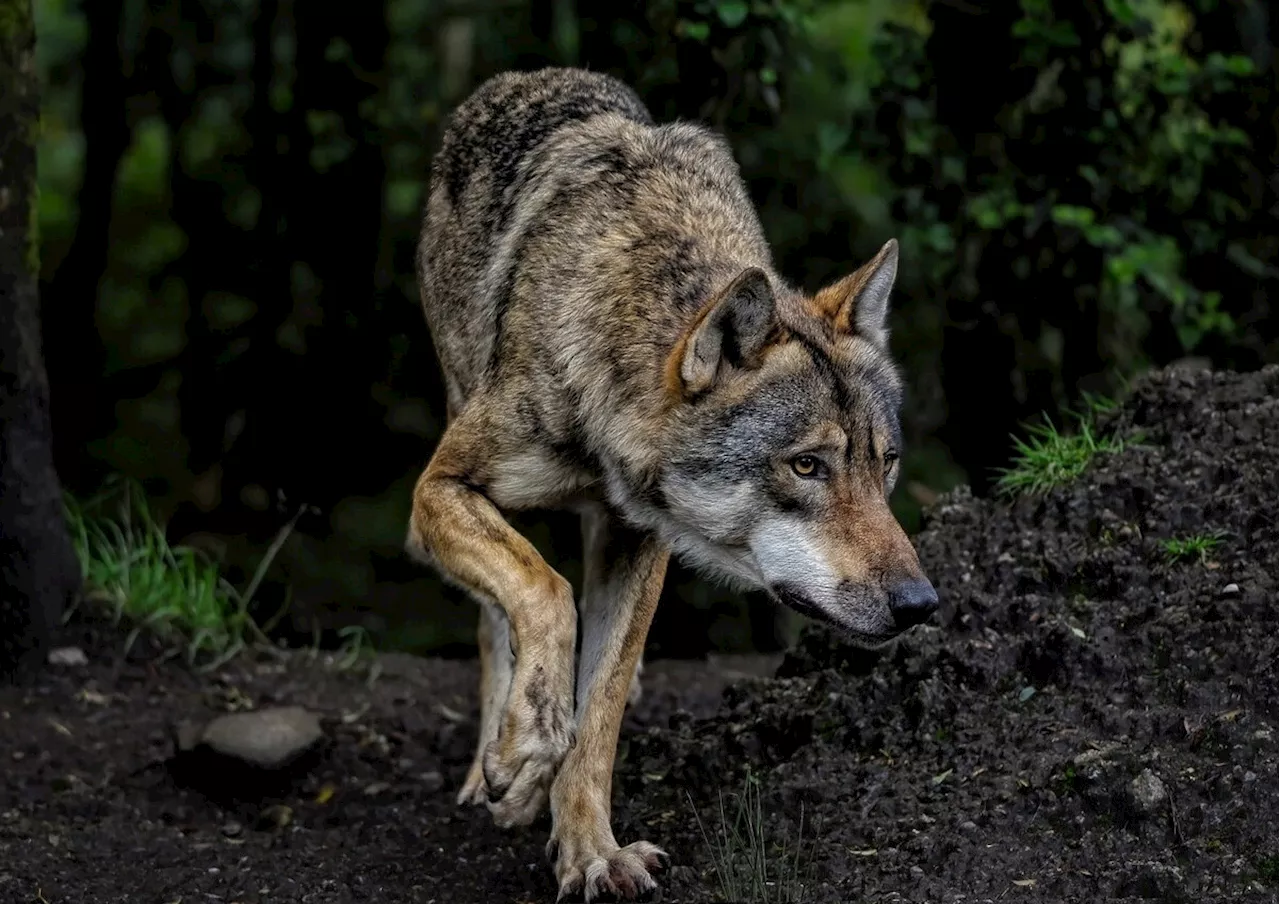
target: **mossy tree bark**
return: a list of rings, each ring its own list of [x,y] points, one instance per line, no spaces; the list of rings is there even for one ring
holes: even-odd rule
[[[37,288],[36,179],[35,139],[39,113],[31,0],[0,0],[0,679],[30,675],[39,667],[53,627],[79,584],[79,570],[64,519],[60,485],[53,465],[48,381],[41,355],[39,304]]]

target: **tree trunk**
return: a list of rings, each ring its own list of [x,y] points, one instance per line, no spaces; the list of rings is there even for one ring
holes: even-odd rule
[[[0,680],[32,674],[41,664],[52,631],[71,595],[79,589],[79,570],[64,520],[60,485],[53,465],[48,384],[41,355],[39,305],[37,288],[36,181],[35,138],[39,115],[31,0],[0,0]]]

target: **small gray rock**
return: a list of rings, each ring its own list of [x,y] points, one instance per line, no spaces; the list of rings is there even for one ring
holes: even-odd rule
[[[1149,769],[1145,769],[1131,782],[1130,791],[1134,803],[1139,811],[1146,813],[1155,813],[1163,807],[1168,799],[1168,792],[1163,782]]]
[[[317,716],[299,706],[284,706],[224,715],[214,719],[199,734],[199,743],[222,755],[265,769],[280,768],[304,753],[323,739],[323,732]],[[185,736],[180,728],[180,744],[191,739],[189,729]]]
[[[1241,591],[1240,586],[1236,583],[1230,583],[1222,588],[1221,593],[1222,597],[1230,597],[1239,595]]]
[[[47,660],[50,665],[62,667],[76,667],[88,665],[88,657],[81,648],[74,646],[53,648],[48,654]]]

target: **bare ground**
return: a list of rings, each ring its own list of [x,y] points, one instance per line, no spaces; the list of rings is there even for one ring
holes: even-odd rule
[[[792,838],[801,809],[815,843],[805,901],[1274,901],[1277,887],[1277,372],[1244,375],[1166,372],[1145,379],[1106,427],[1140,443],[1097,462],[1077,484],[1012,506],[954,493],[936,507],[917,543],[945,602],[940,626],[921,629],[878,654],[852,650],[813,628],[787,656],[651,663],[643,703],[627,717],[615,779],[615,831],[623,843],[645,837],[673,853],[663,901],[716,901],[712,864],[692,812],[712,823],[718,791],[735,789],[747,768],[761,778],[770,830]],[[77,619],[62,640],[86,650],[88,665],[51,668],[30,687],[0,689],[0,902],[533,902],[554,901],[554,882],[541,854],[547,826],[500,832],[483,811],[454,807],[476,732],[473,663],[389,655],[348,670],[303,653],[247,655],[208,675],[155,657],[143,646],[123,657],[123,632],[103,623]],[[272,703],[301,703],[323,714],[327,745],[272,782],[248,772],[193,770],[174,757],[174,727],[183,720]],[[1204,560],[1169,563],[1160,540],[1213,531],[1224,539]]]

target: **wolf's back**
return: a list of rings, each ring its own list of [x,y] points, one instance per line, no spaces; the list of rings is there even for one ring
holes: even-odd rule
[[[549,68],[531,72],[505,72],[486,81],[456,109],[433,164],[429,196],[416,260],[424,310],[445,375],[451,409],[457,411],[492,366],[518,251],[510,246],[520,230],[518,216],[528,217],[532,208],[529,197],[537,188],[522,181],[550,137],[563,128],[605,113],[648,127],[653,120],[639,97],[625,84],[604,74],[575,69]]]
[[[613,112],[640,123],[651,124],[651,116],[636,93],[622,82],[601,73],[565,68],[549,68],[531,72],[507,72],[487,80],[455,111],[434,164],[433,184],[444,189],[456,205],[472,182],[483,181],[493,194],[495,203],[513,187],[521,161],[561,127],[600,114]]]

